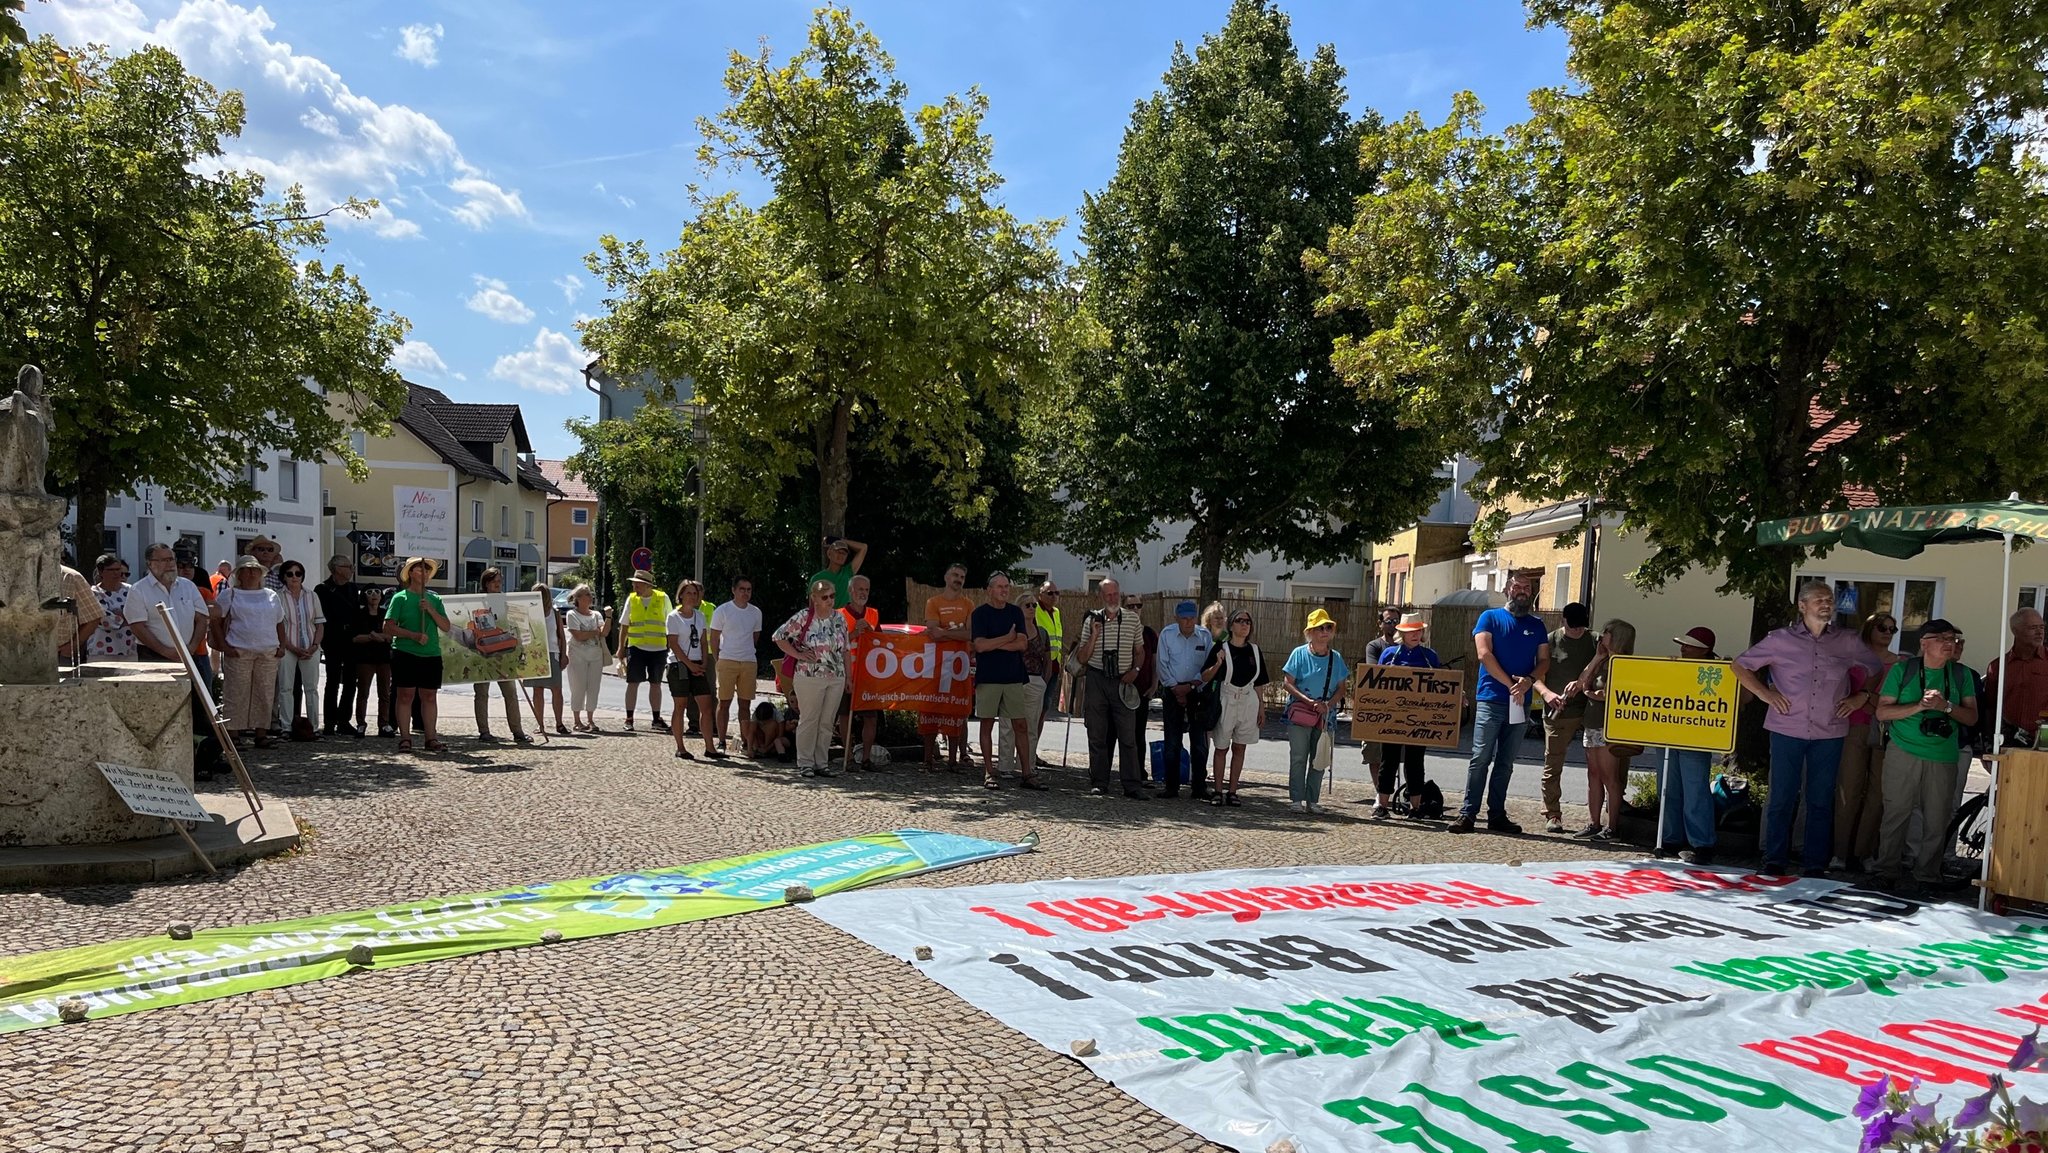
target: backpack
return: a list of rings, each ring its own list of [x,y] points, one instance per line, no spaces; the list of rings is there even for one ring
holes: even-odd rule
[[[1440,819],[1445,811],[1445,799],[1440,787],[1432,780],[1425,779],[1416,798],[1412,804],[1412,816],[1422,819]]]

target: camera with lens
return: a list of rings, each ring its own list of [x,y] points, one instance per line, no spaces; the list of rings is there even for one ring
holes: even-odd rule
[[[1951,717],[1946,713],[1922,713],[1919,718],[1919,730],[1922,735],[1939,739],[1951,737],[1955,731],[1955,725]]]

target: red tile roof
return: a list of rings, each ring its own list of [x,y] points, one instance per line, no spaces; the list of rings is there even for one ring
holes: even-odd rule
[[[561,491],[566,499],[573,502],[584,502],[597,503],[598,495],[584,483],[580,475],[568,472],[562,460],[536,459],[541,473]]]
[[[1824,407],[1816,400],[1809,400],[1809,428],[1819,433],[1808,448],[1809,457],[1818,458],[1836,446],[1845,442],[1860,430],[1860,421],[1848,420],[1833,428],[1827,428],[1835,419],[1835,412]],[[1880,507],[1881,503],[1875,491],[1861,485],[1845,485],[1842,494],[1846,509],[1863,509]]]

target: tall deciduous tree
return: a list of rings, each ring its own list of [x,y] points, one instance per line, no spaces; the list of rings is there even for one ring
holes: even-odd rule
[[[1304,61],[1293,46],[1287,17],[1265,0],[1236,0],[1223,29],[1189,53],[1177,48],[1161,90],[1137,107],[1124,137],[1116,174],[1082,209],[1084,302],[1098,331],[1075,361],[1081,389],[1078,432],[1066,481],[1077,508],[1067,543],[1102,559],[1125,562],[1166,523],[1187,525],[1167,557],[1195,557],[1202,597],[1217,596],[1221,569],[1266,551],[1300,563],[1328,562],[1351,554],[1420,514],[1436,493],[1444,439],[1435,427],[1396,428],[1390,400],[1357,394],[1330,367],[1334,342],[1359,316],[1318,317],[1316,287],[1303,266],[1303,253],[1324,244],[1332,227],[1350,221],[1354,198],[1371,179],[1359,166],[1362,125],[1346,114],[1342,72],[1329,45]]]
[[[1332,310],[1362,309],[1377,329],[1339,358],[1365,395],[1400,400],[1412,420],[1489,421],[1499,435],[1476,445],[1482,497],[1595,498],[1655,547],[1634,580],[1653,588],[1695,566],[1719,567],[1730,589],[1756,597],[1758,628],[1781,609],[1800,549],[1759,549],[1755,522],[1841,505],[1855,488],[1888,503],[1999,496],[2048,482],[2048,346],[2048,198],[2035,154],[2048,101],[2048,9],[2015,0],[1960,7],[1935,0],[1699,0],[1681,5],[1535,0],[1533,18],[1569,35],[1572,87],[1535,92],[1532,119],[1501,137],[1482,136],[1469,97],[1446,125],[1393,124],[1369,146],[1384,170],[1325,266]]]
[[[813,20],[805,49],[777,67],[764,47],[757,58],[735,53],[725,79],[731,102],[716,118],[702,121],[702,162],[758,176],[772,192],[758,207],[733,194],[702,196],[676,247],[656,262],[642,244],[605,236],[588,263],[612,294],[605,314],[585,326],[584,341],[622,375],[650,370],[662,380],[692,379],[709,433],[711,503],[741,516],[763,518],[805,468],[816,465],[821,527],[834,535],[846,530],[854,443],[933,476],[930,494],[975,518],[986,514],[986,496],[971,485],[983,447],[970,428],[976,409],[1008,419],[1048,372],[1057,325],[1048,315],[1060,263],[1049,242],[1057,223],[1020,224],[994,198],[1000,185],[981,126],[987,100],[977,91],[913,110],[878,40],[842,8],[823,8]]]
[[[55,421],[49,465],[58,485],[73,488],[81,553],[97,548],[107,498],[147,481],[161,484],[170,500],[204,506],[259,497],[244,479],[244,466],[273,450],[303,460],[326,454],[362,466],[347,449],[351,427],[382,430],[403,401],[403,383],[386,365],[407,324],[376,307],[355,278],[312,257],[324,242],[324,228],[295,188],[267,205],[261,177],[216,167],[243,120],[242,98],[187,74],[174,54],[154,46],[114,60],[99,48],[71,57],[45,37],[27,48],[25,98],[0,110],[0,361],[44,368]]]

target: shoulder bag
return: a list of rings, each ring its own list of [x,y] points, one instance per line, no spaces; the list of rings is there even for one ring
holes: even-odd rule
[[[785,656],[781,664],[781,671],[784,678],[792,684],[796,673],[798,661],[794,656]],[[815,608],[807,608],[804,626],[800,631],[798,641],[800,646],[808,646],[808,631],[815,619]]]
[[[1299,700],[1290,703],[1287,713],[1287,719],[1292,724],[1313,728],[1323,724],[1324,715],[1318,712],[1310,703]],[[1326,665],[1326,674],[1319,699],[1327,699],[1334,671],[1335,653],[1333,649]]]

